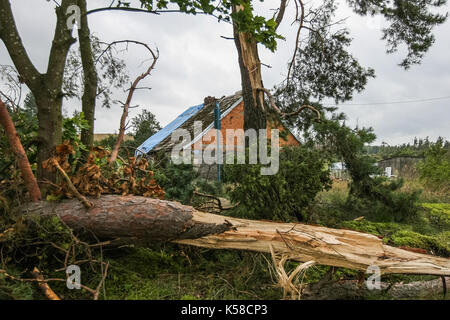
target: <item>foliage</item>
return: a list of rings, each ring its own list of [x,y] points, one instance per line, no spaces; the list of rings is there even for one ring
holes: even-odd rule
[[[390,25],[383,29],[383,39],[387,41],[387,52],[392,53],[397,52],[400,45],[406,45],[408,53],[406,57],[399,65],[408,69],[411,65],[420,63],[424,55],[434,42],[434,37],[431,32],[434,27],[445,22],[448,14],[433,13],[434,10],[445,6],[447,0],[398,0],[394,1],[386,0],[346,0],[355,12],[363,16],[372,15],[382,15]]]
[[[155,175],[155,179],[160,186],[164,189],[166,198],[170,200],[175,200],[185,204],[189,204],[193,194],[194,188],[193,181],[197,175],[192,165],[187,164],[176,165],[167,160],[166,163],[154,169]]]
[[[352,130],[344,125],[340,125],[338,121],[327,120],[315,125],[317,132],[316,138],[326,151],[339,156],[344,162],[351,177],[350,191],[347,203],[349,210],[375,212],[375,215],[369,215],[373,219],[393,219],[397,221],[401,221],[415,215],[417,211],[416,203],[418,200],[419,192],[395,192],[401,188],[403,184],[403,180],[394,180],[390,181],[385,178],[378,175],[379,171],[375,164],[375,159],[367,154],[365,144],[372,142],[375,138],[371,128],[367,129],[364,128]]]
[[[379,146],[366,146],[368,154],[374,155],[379,159],[385,159],[393,157],[401,156],[405,156],[424,157],[425,151],[431,148],[429,147],[435,143],[428,138],[430,137],[420,138],[415,137],[412,143],[404,143],[400,145],[390,145],[384,142]],[[443,144],[443,148],[450,150],[450,142],[446,140]],[[445,140],[441,137],[439,137],[436,142],[440,140]]]
[[[69,118],[63,118],[62,127],[62,140],[72,143],[74,153],[72,157],[74,167],[76,167],[79,161],[82,157],[82,152],[87,150],[85,145],[82,143],[80,138],[81,130],[90,128],[87,120],[85,120],[83,112],[74,112],[73,117]]]
[[[444,142],[442,138],[439,138],[435,144],[431,144],[428,149],[425,153],[425,160],[419,163],[418,167],[420,175],[421,180],[427,185],[435,189],[450,190],[450,152],[448,148],[445,148]]]
[[[398,0],[394,1],[386,0],[346,0],[354,12],[362,16],[377,15],[383,16],[389,24],[387,28],[383,29],[383,38],[387,43],[387,53],[395,53],[400,45],[406,45],[408,51],[407,56],[400,65],[408,69],[411,65],[419,63],[434,41],[434,37],[431,32],[434,27],[445,22],[447,14],[434,13],[433,10],[441,8],[446,4],[446,0]],[[211,0],[140,0],[142,7],[150,11],[167,9],[171,4],[176,5],[181,12],[192,14],[204,13],[215,16],[219,21],[223,20],[228,22],[233,21],[239,31],[249,32],[255,40],[274,52],[276,48],[276,40],[284,38],[276,33],[277,24],[273,17],[268,19],[254,14],[254,8],[251,0],[227,0],[223,1]],[[318,10],[312,9],[306,14],[306,21],[314,20]],[[130,2],[124,1],[117,1],[117,7],[130,7]],[[335,5],[336,0],[326,0],[328,11]],[[232,9],[233,5],[243,5],[243,10],[234,13]]]
[[[272,51],[276,49],[277,44],[276,39],[283,39],[283,37],[276,33],[276,29],[277,25],[274,18],[267,19],[261,16],[254,14],[254,9],[251,0],[226,0],[222,1],[208,0],[140,0],[142,7],[150,11],[167,9],[170,4],[176,4],[180,11],[189,14],[205,13],[211,15],[216,16],[219,21],[229,22],[233,21],[239,31],[250,33],[257,42],[262,44]],[[130,2],[118,1],[117,6],[129,7]],[[233,5],[241,5],[244,9],[236,12],[232,10]]]
[[[331,182],[329,172],[326,168],[326,163],[320,151],[301,146],[283,148],[280,152],[280,165],[278,174],[267,176],[260,175],[261,165],[225,165],[225,181],[234,184],[229,194],[232,201],[241,203],[232,213],[246,218],[269,219],[288,221],[295,219],[300,221],[304,220],[304,210],[311,203],[318,192],[329,187]]]
[[[125,61],[117,56],[117,52],[94,36],[92,36],[91,41],[93,57],[98,76],[98,93],[97,97],[100,98],[103,107],[110,108],[114,102],[112,99],[113,90],[122,88],[128,83],[129,77],[127,73]],[[63,90],[65,98],[74,98],[81,99],[83,92],[84,81],[83,70],[80,51],[73,49],[68,54],[64,73]]]
[[[58,170],[58,166],[65,171],[74,186],[80,194],[98,197],[102,194],[119,194],[124,195],[131,194],[164,199],[164,190],[159,186],[154,178],[154,172],[148,169],[148,162],[146,158],[139,158],[131,157],[126,161],[122,159],[118,159],[116,163],[108,164],[109,151],[99,147],[94,148],[88,157],[86,163],[78,167],[73,166],[71,159],[76,152],[68,140],[65,143],[56,147],[55,154],[43,163],[43,167],[52,170]],[[73,197],[75,195],[65,180],[61,180],[58,184],[52,184],[52,197]]]
[[[136,116],[131,120],[131,124],[133,129],[132,133],[134,140],[134,144],[137,148],[150,137],[159,131],[161,127],[154,114],[149,111],[144,109],[141,113]]]
[[[89,126],[87,122],[87,120],[85,120],[83,112],[75,112],[72,118],[64,118],[63,121],[63,131],[62,138],[64,142],[66,140],[74,142],[79,142],[79,136],[80,134],[82,129],[87,129]]]
[[[365,87],[369,78],[374,77],[374,70],[370,68],[363,68],[348,50],[351,42],[347,28],[336,29],[333,25],[333,19],[337,7],[334,0],[328,0],[315,10],[311,9],[310,14],[314,13],[314,19],[308,22],[308,33],[299,40],[297,53],[293,62],[291,75],[286,84],[279,86],[275,94],[278,106],[285,112],[294,112],[300,105],[309,104],[313,101],[320,101],[326,97],[333,98],[337,103],[351,100],[354,92],[361,92]],[[326,110],[333,110],[333,108],[326,108]]]

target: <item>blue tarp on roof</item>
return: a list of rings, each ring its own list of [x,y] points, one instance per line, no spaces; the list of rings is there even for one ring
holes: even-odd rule
[[[153,135],[149,138],[137,148],[136,155],[143,153],[147,154],[150,151],[157,145],[171,134],[175,130],[181,126],[182,124],[193,116],[200,110],[203,108],[204,104],[199,105],[195,106],[189,108],[180,115],[174,120],[162,129]]]

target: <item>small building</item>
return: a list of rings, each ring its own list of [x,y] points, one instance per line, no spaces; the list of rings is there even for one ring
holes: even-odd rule
[[[415,156],[397,156],[389,158],[378,161],[378,166],[384,174],[385,176],[390,177],[404,178],[409,179],[413,179],[418,177],[417,164],[425,157]]]
[[[193,153],[200,152],[206,149],[211,144],[217,144],[216,138],[217,132],[214,126],[216,104],[205,99],[205,103],[190,107],[157,133],[147,139],[142,145],[137,148],[137,154],[142,153],[150,155],[155,152],[160,151],[171,152],[175,145],[172,139],[172,133],[178,129],[185,129],[191,135],[191,142],[182,148],[190,147]],[[220,132],[222,137],[226,137],[227,129],[244,129],[244,104],[241,92],[238,92],[233,95],[221,98],[217,100],[220,110]],[[267,136],[270,140],[271,133],[270,129],[280,129],[279,146],[294,145],[300,145],[299,141],[280,121],[276,123],[268,121],[267,132]],[[203,165],[197,166],[202,176],[208,179],[217,175],[216,165]],[[233,150],[239,145],[241,140],[233,138],[233,142],[220,138],[220,150]],[[195,127],[195,123],[201,123],[201,128]]]
[[[349,178],[348,171],[344,162],[335,162],[330,165],[330,171],[332,178],[340,180],[348,180]]]
[[[114,133],[95,133],[94,136],[94,141],[96,142],[101,141],[112,136],[115,138],[117,138],[118,134]],[[123,140],[126,141],[130,141],[134,139],[132,135],[128,134],[125,134]]]

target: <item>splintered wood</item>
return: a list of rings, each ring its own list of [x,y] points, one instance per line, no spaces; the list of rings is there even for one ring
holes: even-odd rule
[[[29,214],[57,215],[70,227],[76,230],[90,230],[99,238],[106,240],[119,238],[122,240],[144,245],[158,241],[170,241],[183,244],[216,249],[236,249],[270,253],[272,247],[275,253],[285,256],[289,259],[303,262],[314,261],[318,264],[331,266],[348,268],[365,272],[369,266],[378,266],[383,274],[401,273],[408,274],[425,274],[450,276],[450,259],[413,252],[386,245],[376,236],[355,231],[302,224],[282,223],[240,219],[200,212],[191,207],[174,202],[137,196],[102,195],[99,199],[89,198],[93,205],[91,209],[86,209],[76,198],[55,203],[45,202],[31,203],[22,209]]]

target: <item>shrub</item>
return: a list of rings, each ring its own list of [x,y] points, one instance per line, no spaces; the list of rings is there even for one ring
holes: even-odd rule
[[[280,220],[284,221],[297,220],[302,221],[305,217],[305,210],[311,203],[318,192],[331,187],[331,180],[329,172],[326,168],[326,162],[321,156],[320,151],[302,146],[297,147],[286,147],[280,151],[280,165],[278,174],[267,176],[260,175],[261,165],[236,164],[225,166],[225,178],[227,182],[232,183],[233,187],[228,191],[232,201],[241,204],[231,213],[239,216],[249,218]]]
[[[425,153],[425,160],[419,163],[418,168],[421,180],[429,187],[435,190],[450,190],[450,154],[449,150],[444,147],[444,143],[442,138],[439,138],[436,143],[430,145],[429,149]]]
[[[189,204],[194,190],[193,181],[197,175],[192,165],[188,164],[176,165],[168,161],[162,166],[154,169],[155,178],[157,182],[164,190],[166,199],[179,201],[184,204]]]

